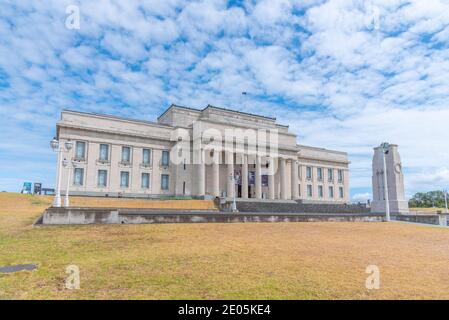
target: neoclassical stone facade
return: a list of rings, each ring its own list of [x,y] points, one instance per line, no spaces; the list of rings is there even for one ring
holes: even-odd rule
[[[348,158],[346,153],[296,144],[297,136],[289,131],[288,126],[278,124],[274,118],[209,106],[203,109],[196,109],[172,105],[153,122],[65,110],[57,124],[57,139],[62,143],[70,139],[74,144],[72,150],[63,154],[64,158],[75,164],[73,169],[64,168],[61,173],[62,186],[66,186],[69,177],[70,193],[78,195],[146,197],[179,196],[210,197],[222,196],[249,199],[299,199],[316,202],[349,202],[349,185]]]

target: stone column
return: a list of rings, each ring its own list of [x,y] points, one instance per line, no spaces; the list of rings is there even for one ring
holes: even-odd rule
[[[215,149],[214,152],[213,156],[212,173],[212,193],[214,197],[218,197],[220,196],[219,183],[219,151],[218,153]]]
[[[198,179],[197,183],[198,189],[197,195],[200,196],[204,196],[205,194],[205,168],[204,155],[204,151],[205,150],[201,149],[198,151],[199,153],[198,159],[199,163],[197,164],[198,170]]]
[[[262,194],[261,167],[261,157],[258,155],[256,155],[256,163],[255,182],[255,195],[256,199],[260,199],[262,198]]]
[[[230,177],[234,175],[234,159],[233,152],[230,152],[226,151],[227,174],[227,197],[233,198],[235,190],[235,185]]]
[[[294,200],[299,198],[298,183],[299,185],[298,176],[298,161],[294,160],[292,160],[291,163],[291,185],[292,197],[290,197]]]
[[[242,182],[242,188],[241,192],[242,198],[248,198],[248,155],[244,154],[242,156],[242,178],[241,176]]]
[[[272,200],[275,199],[274,180],[275,169],[274,164],[275,162],[273,157],[270,157],[269,159],[269,163],[268,182],[268,198]]]
[[[286,190],[286,176],[285,164],[286,160],[283,158],[279,158],[280,172],[280,199],[286,200],[287,199]]]

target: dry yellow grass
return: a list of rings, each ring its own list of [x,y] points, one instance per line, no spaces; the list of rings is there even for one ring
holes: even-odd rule
[[[31,227],[33,221],[51,201],[47,198],[10,194],[0,194],[0,265],[38,262],[39,270],[0,275],[0,298],[27,299],[128,299],[132,298],[141,299],[212,299],[216,298],[257,299],[374,299],[390,298],[395,299],[449,298],[449,273],[447,269],[449,258],[449,229],[397,223],[308,223],[210,224],[132,225],[115,225]],[[81,290],[68,290],[64,288],[66,265],[77,264],[81,271]],[[369,291],[365,287],[365,268],[372,264],[379,266],[381,273],[381,289]]]
[[[70,199],[70,205],[80,207],[109,207],[126,208],[173,209],[204,210],[210,210],[215,211],[217,208],[212,200],[167,200],[145,199],[116,198],[94,197],[84,197],[72,196]],[[40,196],[35,198],[36,200],[50,204],[52,202],[53,196]],[[0,194],[0,200],[2,199]]]
[[[98,207],[106,207],[129,208],[147,208],[170,209],[178,209],[201,210],[216,210],[216,208],[213,201],[209,200],[159,200],[143,199],[107,198],[77,197],[70,197],[70,204],[73,206],[78,206],[83,207],[87,206]]]
[[[417,212],[424,213],[435,214],[439,211],[443,212],[443,213],[445,212],[445,208],[410,208],[411,213],[415,213]]]

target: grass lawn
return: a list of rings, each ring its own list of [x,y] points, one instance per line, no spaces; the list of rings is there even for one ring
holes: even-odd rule
[[[444,208],[410,208],[410,211],[413,213],[417,212],[424,213],[435,214],[439,211],[444,213],[446,209]]]
[[[0,275],[0,299],[255,299],[372,299],[391,298],[396,299],[449,298],[449,229],[400,223],[284,223],[210,224],[122,225],[110,225],[31,227],[32,223],[50,203],[50,198],[7,193],[1,193],[0,198],[0,266],[38,262],[38,270]],[[79,266],[81,274],[81,290],[65,290],[66,267],[72,264]],[[381,286],[379,290],[365,289],[366,266],[376,264],[381,271]]]

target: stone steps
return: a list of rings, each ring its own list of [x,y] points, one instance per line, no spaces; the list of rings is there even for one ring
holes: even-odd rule
[[[236,204],[239,212],[260,212],[283,213],[315,213],[322,214],[331,213],[336,214],[353,213],[369,213],[370,209],[363,205],[347,204],[335,204],[303,203],[297,202],[293,203],[277,202],[252,202],[246,201],[244,202],[237,202]]]

